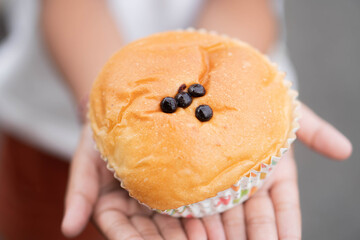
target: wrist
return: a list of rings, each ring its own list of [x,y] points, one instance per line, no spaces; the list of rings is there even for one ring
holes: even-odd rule
[[[82,124],[83,124],[88,120],[88,116],[89,102],[89,94],[85,94],[82,98],[79,99],[77,108],[78,118],[81,123]]]

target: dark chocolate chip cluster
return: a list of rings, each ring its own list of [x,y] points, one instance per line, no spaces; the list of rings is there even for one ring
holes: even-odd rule
[[[189,87],[187,92],[183,91],[186,89],[186,85],[182,84],[179,88],[175,98],[167,97],[163,98],[160,104],[161,109],[165,113],[171,113],[175,112],[178,107],[186,108],[191,105],[193,97],[199,97],[204,96],[206,92],[204,87],[200,84],[193,84]],[[209,105],[199,105],[195,111],[195,115],[199,120],[203,122],[208,121],[212,118],[213,112]]]

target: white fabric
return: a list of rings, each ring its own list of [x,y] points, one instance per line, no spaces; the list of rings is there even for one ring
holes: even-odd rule
[[[73,154],[80,132],[80,126],[77,120],[75,104],[48,56],[40,35],[39,24],[40,0],[7,0],[7,23],[9,30],[9,35],[0,45],[0,127],[31,143],[49,151],[69,158]],[[204,1],[201,0],[108,0],[108,6],[126,41],[129,42],[152,33],[173,29],[184,28],[191,26]],[[283,70],[287,72],[290,80],[295,80],[291,64],[287,57],[284,42],[280,41],[273,50],[270,58],[278,63]],[[281,11],[281,3],[277,9]]]
[[[54,69],[44,49],[38,24],[40,8],[40,1],[36,0],[16,0],[8,1],[7,24],[10,33],[0,45],[0,127],[35,145],[66,157],[70,156],[73,152],[75,148],[79,134],[79,125],[77,121],[75,108],[70,96],[61,79]]]
[[[185,28],[193,25],[198,12],[203,4],[203,0],[130,0],[132,1],[124,0],[108,0],[108,5],[110,10],[124,37],[126,43],[133,41],[139,38],[144,37],[153,33],[181,28]]]

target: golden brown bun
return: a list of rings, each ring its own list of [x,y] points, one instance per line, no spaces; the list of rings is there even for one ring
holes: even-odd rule
[[[152,208],[164,210],[175,208],[207,199],[228,188],[252,169],[258,168],[261,162],[268,163],[271,156],[276,155],[284,144],[288,135],[292,118],[292,101],[283,80],[284,74],[279,72],[265,57],[248,45],[224,37],[202,33],[182,31],[184,32],[170,32],[153,35],[130,44],[118,51],[106,64],[93,86],[90,98],[90,117],[95,140],[100,151],[114,169],[131,196]],[[174,97],[181,84],[188,86],[195,83],[201,83],[207,91],[205,96],[193,99],[192,103],[187,109],[179,108],[172,114],[163,113],[160,108],[160,103],[163,98],[169,96]],[[207,122],[200,122],[195,116],[195,108],[201,104],[208,104],[213,110],[213,118]]]

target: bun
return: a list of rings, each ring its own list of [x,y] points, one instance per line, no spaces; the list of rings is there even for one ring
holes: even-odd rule
[[[90,110],[89,114],[96,144],[103,157],[106,158],[132,197],[152,208],[161,210],[172,209],[207,199],[228,188],[251,170],[259,168],[261,163],[269,163],[271,156],[276,155],[285,144],[291,127],[292,115],[292,100],[288,93],[289,87],[284,84],[284,73],[280,72],[269,60],[256,50],[248,45],[222,36],[198,32],[176,31],[152,35],[129,44],[116,53],[106,64],[93,85],[90,97]],[[161,112],[160,101],[165,97],[174,97],[184,83],[187,88],[196,83],[203,85],[206,90],[206,95],[194,99],[188,108],[179,108],[172,114]],[[195,116],[195,109],[202,104],[210,106],[213,111],[213,116],[208,122],[201,122]]]

